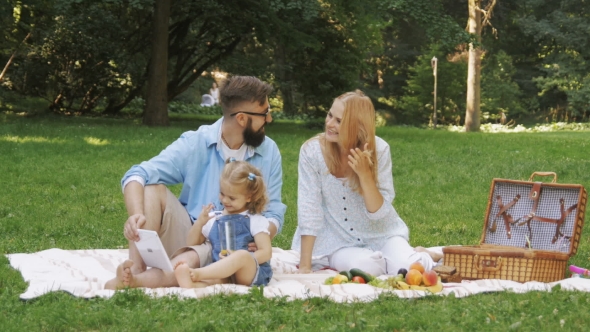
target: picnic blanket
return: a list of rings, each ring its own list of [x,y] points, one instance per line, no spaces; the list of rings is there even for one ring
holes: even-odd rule
[[[28,287],[19,297],[24,300],[33,299],[49,292],[64,291],[78,297],[87,298],[97,297],[110,298],[116,291],[104,289],[105,282],[115,276],[116,267],[128,257],[128,249],[63,250],[54,248],[34,253],[19,253],[7,255],[11,266],[21,273]],[[423,291],[407,290],[387,290],[364,284],[323,285],[324,280],[338,272],[324,269],[327,265],[327,258],[314,258],[312,267],[315,272],[311,274],[296,274],[299,255],[297,251],[274,248],[271,263],[274,273],[272,280],[263,290],[265,297],[285,297],[290,300],[314,297],[328,298],[336,302],[369,302],[375,299],[382,293],[390,293],[402,298],[414,298],[434,295]],[[486,292],[509,291],[520,293],[531,291],[549,291],[559,283],[562,289],[590,292],[590,279],[580,278],[570,278],[551,283],[532,282],[522,283],[504,280],[488,280],[466,281],[459,283],[445,283],[443,291],[435,295],[443,296],[452,294],[456,297],[463,297]],[[251,287],[229,284],[223,284],[197,289],[185,289],[177,287],[149,289],[143,289],[146,293],[156,297],[174,295],[180,298],[198,298],[223,293],[247,294]]]

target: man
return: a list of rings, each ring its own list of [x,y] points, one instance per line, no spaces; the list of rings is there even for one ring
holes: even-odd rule
[[[281,157],[277,144],[265,135],[265,124],[272,122],[268,98],[273,87],[254,77],[236,76],[223,81],[220,90],[220,101],[224,116],[213,124],[201,126],[197,131],[186,132],[157,156],[131,168],[122,179],[125,203],[129,216],[124,226],[124,234],[129,243],[129,259],[117,268],[117,276],[106,283],[105,288],[112,289],[127,287],[176,287],[178,283],[173,272],[165,272],[156,268],[147,269],[135,245],[139,239],[138,228],[157,231],[174,266],[181,261],[192,267],[202,267],[211,262],[211,248],[209,243],[184,249],[188,232],[204,205],[214,203],[218,210],[224,208],[219,201],[219,183],[221,171],[227,159],[231,157],[248,162],[260,169],[267,187],[270,202],[263,214],[271,221],[269,229],[272,238],[281,231],[286,207],[281,201],[282,175]],[[176,198],[165,185],[183,184],[180,197]]]

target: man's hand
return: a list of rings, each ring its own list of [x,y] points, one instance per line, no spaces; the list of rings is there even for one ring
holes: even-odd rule
[[[250,252],[254,252],[258,249],[255,242],[251,242],[249,243],[248,244],[248,251]]]
[[[140,240],[138,230],[140,228],[145,224],[146,220],[145,216],[142,214],[134,214],[128,218],[124,226],[124,235],[127,240],[136,242]]]
[[[273,222],[269,222],[269,226],[268,228],[270,235],[271,241],[276,235],[278,230],[276,226]],[[248,243],[248,251],[250,252],[254,252],[258,249],[255,243],[256,242],[252,242]]]

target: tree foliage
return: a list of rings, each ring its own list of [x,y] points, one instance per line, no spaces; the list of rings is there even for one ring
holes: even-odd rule
[[[506,117],[516,118],[522,115],[525,111],[520,102],[522,94],[517,83],[513,81],[515,70],[513,63],[512,58],[503,51],[499,51],[498,53],[485,57],[483,63],[481,88],[482,92],[481,99],[481,109],[484,119],[495,120],[500,119],[503,113]]]
[[[566,0],[556,1],[526,0],[526,4],[531,9],[519,21],[525,33],[538,43],[539,56],[542,60],[541,71],[545,74],[534,78],[543,95],[551,94],[560,99],[561,103],[555,108],[566,108],[567,116],[577,119],[588,118],[590,114],[590,42],[587,37],[590,30],[590,7],[586,0]]]
[[[432,112],[433,75],[430,60],[434,54],[439,60],[438,119],[444,123],[464,123],[467,117],[457,110],[466,107],[466,65],[466,45],[478,39],[466,31],[468,0],[225,0],[172,0],[167,30],[168,42],[155,49],[168,52],[166,63],[166,79],[158,93],[148,92],[149,63],[153,58],[152,51],[154,12],[154,0],[113,0],[91,1],[69,0],[5,0],[0,3],[0,59],[7,69],[0,86],[24,95],[44,97],[54,112],[118,114],[128,105],[152,104],[156,97],[163,100],[156,108],[163,125],[167,116],[166,104],[191,90],[202,90],[209,87],[213,78],[207,74],[214,70],[229,74],[254,75],[274,85],[276,93],[271,99],[274,110],[282,110],[287,116],[322,115],[334,98],[345,91],[360,88],[372,98],[377,108],[396,123],[427,124]],[[589,117],[590,85],[589,9],[585,0],[527,0],[516,2],[498,1],[494,9],[493,29],[483,30],[476,44],[481,53],[481,111],[493,121],[501,112],[517,120],[553,111],[553,119],[583,120]]]
[[[434,86],[433,69],[431,65],[431,59],[436,56],[438,60],[437,81],[437,119],[439,124],[459,124],[464,113],[465,101],[465,79],[466,63],[464,59],[458,58],[447,58],[439,45],[433,44],[430,48],[425,50],[422,55],[418,56],[416,63],[410,67],[410,74],[404,95],[401,99],[399,107],[403,111],[396,118],[396,122],[407,123],[418,125],[428,123],[433,112],[433,90]]]

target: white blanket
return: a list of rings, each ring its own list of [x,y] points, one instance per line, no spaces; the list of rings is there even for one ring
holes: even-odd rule
[[[50,249],[30,254],[11,254],[7,255],[12,267],[21,272],[25,281],[29,283],[27,290],[19,297],[24,300],[32,299],[52,291],[64,291],[78,297],[88,298],[97,297],[109,298],[115,291],[103,289],[105,282],[115,276],[116,267],[128,257],[128,251],[113,249],[77,250]],[[274,273],[272,280],[264,289],[264,296],[269,298],[278,296],[290,299],[306,299],[312,297],[325,297],[337,302],[370,302],[384,292],[391,293],[403,298],[422,297],[432,295],[423,291],[401,290],[386,290],[362,284],[324,285],[324,280],[337,272],[330,270],[319,270],[311,274],[296,274],[296,265],[299,261],[299,256],[296,251],[274,248],[271,263]],[[530,282],[524,283],[502,280],[490,280],[464,281],[460,283],[446,283],[442,292],[436,295],[448,295],[452,293],[458,298],[485,292],[508,291],[519,293],[531,291],[550,291],[555,285],[560,284],[562,289],[590,292],[590,279],[580,278],[569,278],[556,282],[550,283]],[[171,295],[175,295],[182,298],[197,298],[222,293],[247,294],[251,288],[245,286],[224,284],[198,289],[169,288],[143,289],[146,293],[157,297]],[[313,269],[323,268],[328,260],[315,259]]]

